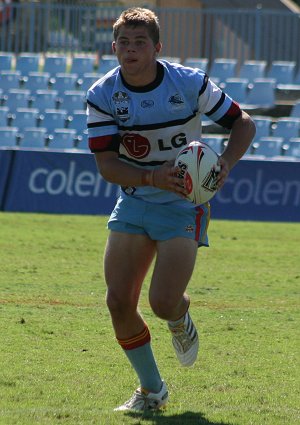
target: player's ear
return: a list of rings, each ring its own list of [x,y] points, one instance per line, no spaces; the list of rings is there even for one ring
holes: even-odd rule
[[[116,43],[114,40],[112,43],[112,49],[113,53],[116,53]]]
[[[157,54],[159,54],[162,48],[162,44],[163,43],[159,42],[155,45],[155,50]]]

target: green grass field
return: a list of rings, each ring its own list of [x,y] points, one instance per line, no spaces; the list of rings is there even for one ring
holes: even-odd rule
[[[153,316],[147,302],[148,279],[145,283],[140,305],[152,333],[153,348],[163,377],[167,382],[170,390],[170,402],[165,412],[141,416],[129,413],[113,412],[113,408],[130,397],[138,383],[122,351],[115,341],[108,313],[104,302],[105,290],[102,268],[102,258],[106,237],[106,217],[86,216],[66,216],[0,213],[0,220],[0,421],[1,425],[65,424],[132,425],[295,425],[300,423],[299,395],[299,344],[300,224],[212,221],[210,228],[210,249],[199,249],[197,265],[189,289],[192,300],[191,312],[200,332],[201,348],[198,360],[192,369],[184,369],[179,366],[173,352],[169,333],[164,322]]]

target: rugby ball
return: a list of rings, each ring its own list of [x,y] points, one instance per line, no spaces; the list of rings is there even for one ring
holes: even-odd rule
[[[218,164],[218,155],[213,149],[206,144],[200,141],[194,141],[180,151],[177,156],[175,162],[175,166],[178,166],[180,170],[178,174],[183,180],[183,184],[187,191],[187,199],[195,204],[202,204],[208,202],[215,194],[217,190],[216,180],[220,167]]]

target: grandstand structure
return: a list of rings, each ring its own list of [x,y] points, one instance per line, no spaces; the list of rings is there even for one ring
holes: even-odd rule
[[[0,27],[0,147],[60,149],[78,149],[88,151],[85,123],[85,93],[93,82],[117,65],[116,57],[111,54],[111,25],[122,9],[133,2],[79,2],[74,9],[74,2],[21,2],[7,3],[8,11],[2,10],[7,18]],[[253,116],[258,128],[256,137],[246,156],[258,158],[267,157],[295,157],[300,159],[299,150],[294,147],[300,145],[300,50],[297,42],[300,38],[300,16],[295,2],[265,0],[257,8],[257,2],[240,2],[198,1],[185,2],[198,7],[164,7],[165,1],[148,2],[156,9],[163,29],[162,38],[164,47],[162,58],[205,70],[213,80]],[[203,138],[220,153],[227,143],[227,133],[208,119],[203,117]],[[229,6],[239,6],[239,10]],[[250,3],[256,7],[249,8]]]

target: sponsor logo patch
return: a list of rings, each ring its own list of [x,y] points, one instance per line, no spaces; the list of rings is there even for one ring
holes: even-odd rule
[[[154,106],[154,101],[150,99],[149,100],[145,100],[141,101],[141,107],[144,108],[150,108]]]

